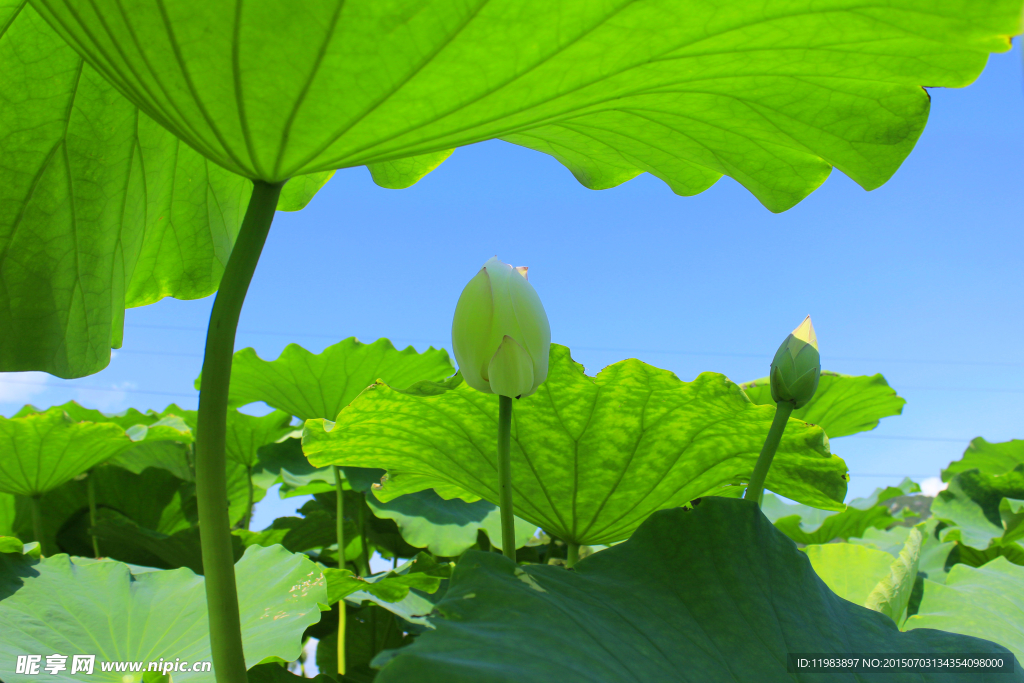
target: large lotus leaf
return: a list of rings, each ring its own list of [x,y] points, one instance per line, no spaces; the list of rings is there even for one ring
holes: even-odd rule
[[[375,183],[379,186],[390,189],[405,189],[410,187],[436,168],[451,155],[454,150],[450,149],[405,158],[392,161],[369,164],[368,168]]]
[[[1013,544],[1020,534],[1021,517],[1014,515],[1014,501],[1024,498],[1024,463],[1003,475],[986,475],[977,470],[969,470],[956,475],[950,481],[946,490],[939,492],[931,508],[934,517],[953,525],[944,530],[943,540],[957,541],[968,546],[982,550],[994,545]]]
[[[279,484],[279,497],[284,498],[333,491],[335,487],[333,471],[330,467],[316,468],[303,455],[300,438],[287,438],[275,443],[268,444],[259,449],[257,463],[253,471],[253,482],[266,489]]]
[[[276,410],[264,416],[255,416],[242,413],[236,410],[228,410],[225,453],[228,458],[250,469],[257,465],[259,449],[265,445],[278,442],[294,430],[290,425],[291,415],[283,411]]]
[[[691,382],[683,382],[673,374],[632,359],[610,365],[592,379],[570,357],[568,348],[552,344],[548,378],[536,393],[515,402],[512,432],[512,480],[515,514],[564,540],[590,546],[623,540],[654,510],[682,505],[721,484],[745,482],[751,473],[775,411],[751,403],[737,386],[721,375],[705,372]],[[497,499],[496,452],[498,397],[468,388],[459,375],[443,384],[423,382],[404,392],[383,384],[372,386],[338,415],[337,422],[307,421],[302,446],[313,465],[337,464],[384,467],[391,473],[413,473],[417,487],[455,486],[494,503]],[[846,465],[830,453],[822,428],[791,419],[768,477],[767,487],[791,498],[833,509],[841,509],[846,486]],[[377,494],[383,500],[412,491],[395,486],[402,477],[393,477]]]
[[[874,429],[882,418],[901,414],[905,399],[897,395],[881,374],[870,376],[851,376],[823,370],[815,395],[806,405],[793,411],[792,417],[821,426],[831,439]],[[770,379],[766,377],[740,385],[754,403],[774,406],[770,391]]]
[[[50,22],[133,102],[210,159],[243,176],[277,182],[301,174],[417,156],[501,136],[552,153],[594,187],[646,170],[664,179],[677,194],[696,194],[724,174],[734,177],[773,210],[787,209],[819,185],[834,165],[868,189],[883,184],[909,152],[926,121],[929,99],[920,86],[963,86],[977,76],[991,51],[1005,51],[1020,26],[1020,0],[987,2],[905,0],[867,8],[833,0],[806,8],[737,1],[724,5],[699,2],[524,3],[520,0],[394,4],[375,1],[233,5],[197,1],[168,3],[145,0],[37,0]]]
[[[885,530],[873,528],[867,530],[862,538],[850,538],[849,543],[883,551],[898,558],[908,541],[914,527],[923,535],[918,565],[918,574],[933,581],[941,583],[945,581],[947,562],[956,544],[952,542],[942,541],[938,532],[939,520],[932,518],[913,527],[899,525]]]
[[[868,529],[886,527],[897,521],[890,507],[884,504],[888,500],[913,492],[921,491],[919,486],[908,478],[895,487],[878,488],[869,497],[852,499],[847,504],[846,509],[840,512],[822,510],[799,504],[786,504],[770,493],[764,495],[762,510],[778,529],[798,543],[809,544],[827,543],[836,538],[846,539],[862,536]]]
[[[0,493],[0,536],[14,536],[16,512],[16,499],[14,495],[10,494]]]
[[[960,460],[952,462],[941,474],[942,481],[948,482],[958,473],[973,469],[979,469],[983,474],[994,475],[1003,474],[1012,470],[1020,465],[1024,465],[1024,440],[1013,440],[1006,442],[990,443],[980,436],[971,441]]]
[[[414,643],[374,662],[384,665],[376,681],[461,682],[598,680],[607,683],[646,681],[727,681],[763,683],[822,680],[820,674],[787,674],[787,653],[900,652],[956,653],[967,652],[1010,654],[992,643],[927,629],[902,634],[888,617],[839,598],[816,576],[806,556],[770,524],[751,501],[709,497],[690,511],[679,508],[654,513],[627,541],[580,560],[572,571],[548,565],[517,566],[498,554],[472,551],[457,564],[447,591],[430,620],[435,629],[421,634]],[[954,675],[892,672],[886,682],[956,681]],[[977,673],[977,681],[1024,680],[1020,672],[1013,675]]]
[[[64,378],[100,371],[109,361],[111,347],[121,346],[124,309],[154,302],[164,297],[199,298],[215,292],[248,201],[253,184],[207,160],[126,100],[21,0],[0,1],[0,73],[4,74],[3,105],[0,118],[0,242],[0,327],[6,331],[0,343],[0,370],[42,369]],[[283,209],[301,208],[324,182],[299,177],[288,183],[282,195]]]
[[[808,547],[806,552],[816,573],[834,593],[849,601],[880,612],[891,618],[897,625],[903,621],[917,576],[923,538],[919,529],[911,529],[906,542],[895,559],[890,553],[861,545],[846,543],[834,543],[818,544]]]
[[[420,354],[411,346],[399,352],[387,338],[366,345],[353,336],[327,348],[319,354],[314,354],[295,344],[289,344],[275,361],[264,361],[251,347],[235,352],[233,359],[229,404],[236,407],[259,401],[303,419],[332,419],[364,389],[379,379],[403,389],[420,380],[441,380],[453,374],[454,370],[446,350],[431,347]],[[196,389],[200,387],[201,378],[196,380]]]
[[[186,569],[151,572],[133,576],[126,565],[114,562],[80,564],[63,554],[35,562],[10,554],[0,556],[0,628],[5,636],[0,641],[0,676],[9,682],[23,679],[13,672],[17,655],[26,653],[95,654],[97,661],[91,680],[118,683],[139,683],[141,676],[125,676],[124,672],[101,672],[101,662],[174,660],[211,661],[204,580]],[[302,652],[302,632],[321,618],[318,604],[327,602],[326,583],[320,570],[308,558],[277,548],[250,547],[235,568],[246,662],[249,667],[270,656],[292,661]],[[211,680],[210,673],[174,672],[174,681]],[[80,680],[81,674],[71,675],[69,669],[47,679],[70,682]]]
[[[456,557],[477,544],[479,531],[483,529],[494,546],[501,550],[500,511],[494,504],[482,500],[471,503],[458,499],[444,500],[432,488],[398,497],[387,502],[380,502],[371,495],[367,496],[367,502],[376,517],[395,520],[402,536],[410,545],[420,548],[425,548],[435,555],[443,557]],[[537,531],[537,527],[517,517],[515,521],[516,542],[517,548],[525,546]]]
[[[50,491],[132,446],[132,442],[121,427],[110,423],[75,422],[59,406],[44,412],[13,418],[0,417],[0,492],[30,496],[40,495]]]
[[[936,629],[978,637],[998,643],[1009,649],[1021,660],[1024,656],[1024,567],[1017,566],[1001,556],[978,569],[959,564],[952,568],[944,585],[930,581],[924,581],[924,592],[917,614],[909,618],[904,625],[904,629]]]

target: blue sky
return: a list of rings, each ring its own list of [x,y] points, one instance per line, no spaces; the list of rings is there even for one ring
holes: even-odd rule
[[[654,177],[642,176],[618,188],[597,192],[585,189],[559,164],[545,155],[497,141],[460,149],[440,168],[411,189],[396,192],[375,187],[364,168],[341,170],[305,211],[278,215],[241,317],[238,347],[253,346],[263,358],[274,358],[291,341],[316,351],[344,337],[391,338],[396,344],[450,348],[450,319],[460,290],[490,256],[530,268],[530,277],[548,312],[554,341],[567,345],[592,374],[614,361],[633,356],[690,380],[701,371],[720,371],[738,382],[764,376],[777,345],[809,313],[815,320],[824,368],[850,374],[882,373],[908,402],[901,417],[887,418],[874,432],[833,440],[831,449],[846,460],[852,473],[851,497],[907,476],[932,477],[977,435],[995,441],[1024,437],[1024,279],[1021,257],[1024,252],[1024,103],[1020,41],[1011,53],[993,56],[978,83],[961,90],[932,90],[932,119],[913,153],[889,183],[869,194],[836,170],[822,188],[785,214],[772,214],[728,177],[698,197],[677,197]],[[200,370],[205,325],[213,300],[167,301],[127,312],[125,344],[105,371],[71,382],[36,373],[0,377],[0,412],[9,416],[27,401],[43,407],[72,399],[105,410],[161,408],[170,402],[196,407],[192,381]]]

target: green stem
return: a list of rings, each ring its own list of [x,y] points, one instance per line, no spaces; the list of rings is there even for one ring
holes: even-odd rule
[[[247,479],[248,487],[246,511],[241,524],[241,529],[249,530],[252,513],[254,494],[254,485],[252,479],[252,467],[247,467]]]
[[[500,518],[503,554],[514,562],[516,561],[516,549],[513,502],[512,497],[510,440],[513,405],[511,397],[499,396],[498,442],[497,456]]]
[[[776,404],[776,411],[772,423],[757,461],[745,494],[743,498],[755,500],[760,508],[766,478],[790,415],[795,407],[791,401],[781,401]]]
[[[41,497],[37,495],[30,496],[32,522],[33,524],[33,533],[36,541],[39,545],[40,549],[40,556],[45,557],[49,554],[43,540],[43,528],[41,504]]]
[[[569,542],[567,544],[567,560],[566,564],[567,568],[572,568],[577,562],[579,558],[579,543]]]
[[[203,565],[209,618],[211,652],[217,683],[248,683],[242,643],[227,497],[225,448],[228,395],[236,330],[244,299],[272,222],[282,185],[255,181],[249,204],[221,281],[212,310],[207,334],[198,413],[195,455],[196,485]]]
[[[90,471],[87,476],[87,491],[89,508],[92,543],[94,552],[94,558],[100,559],[100,553],[98,543],[98,539],[95,534],[95,529],[97,521],[97,512],[94,481],[94,471]]]
[[[367,505],[364,503],[360,505],[358,514],[360,529],[360,537],[362,553],[360,558],[362,562],[361,572],[363,576],[369,576],[371,572],[370,569],[370,558],[368,550],[367,533],[367,517],[366,515]]]
[[[344,531],[344,510],[343,489],[340,468],[332,465],[335,482],[336,494],[336,537],[338,549],[338,567],[344,570],[346,565]],[[346,605],[343,597],[339,602],[339,626],[337,644],[338,673],[344,676],[346,667],[345,657],[346,613]]]

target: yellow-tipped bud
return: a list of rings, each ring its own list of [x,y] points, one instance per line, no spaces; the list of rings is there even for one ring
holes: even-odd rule
[[[771,365],[770,384],[772,397],[775,402],[788,401],[793,403],[796,408],[802,407],[814,396],[820,377],[820,358],[816,335],[809,315],[784,341],[776,353]]]
[[[463,377],[469,386],[483,392],[518,398],[532,394],[547,376],[550,341],[550,330],[545,311],[537,294],[528,280],[526,267],[513,268],[494,257],[490,259],[464,289],[457,304],[452,327],[453,352]]]

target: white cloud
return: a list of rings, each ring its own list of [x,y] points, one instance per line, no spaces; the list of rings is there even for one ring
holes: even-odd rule
[[[948,485],[946,482],[942,482],[939,477],[929,477],[920,482],[921,492],[923,495],[932,497],[936,496],[939,492],[946,489]]]
[[[38,371],[31,371],[27,372],[0,373],[0,403],[28,403],[35,397],[47,390],[46,381],[51,378],[47,373]]]

